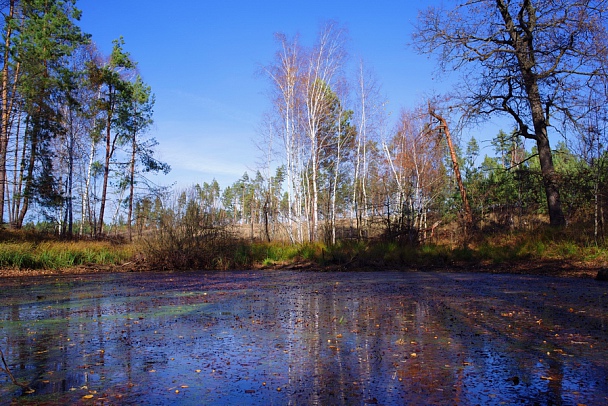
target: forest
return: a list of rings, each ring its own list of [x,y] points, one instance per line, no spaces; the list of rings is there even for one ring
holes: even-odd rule
[[[348,57],[348,30],[335,20],[323,23],[313,44],[307,44],[297,35],[275,34],[276,54],[267,56],[258,76],[267,83],[269,108],[257,130],[258,169],[223,187],[214,178],[182,190],[154,185],[148,174],[170,172],[170,164],[156,158],[157,141],[151,137],[155,97],[128,51],[128,41],[118,36],[109,55],[102,55],[91,36],[80,30],[76,0],[5,0],[0,3],[3,19],[0,125],[0,215],[3,239],[13,244],[1,260],[3,267],[55,267],[22,252],[19,244],[34,232],[34,240],[121,242],[124,252],[115,261],[138,257],[160,268],[239,268],[305,260],[344,265],[415,263],[431,251],[430,258],[507,260],[505,241],[515,259],[527,259],[538,255],[605,261],[607,150],[606,2],[602,1],[530,1],[464,2],[457,8],[430,8],[421,11],[410,44],[422,57],[434,57],[440,70],[462,75],[454,88],[430,96],[390,117],[380,81],[366,63]],[[478,139],[467,136],[495,116],[506,118],[511,126],[489,135],[494,154],[481,156]],[[90,257],[75,253],[69,264],[92,262]],[[557,251],[547,254],[546,245],[559,240]]]
[[[608,404],[608,247],[605,234],[608,205],[608,0],[454,0],[420,8],[410,37],[403,44],[436,66],[436,75],[450,77],[442,92],[430,91],[414,105],[391,107],[372,63],[353,57],[347,22],[321,22],[316,37],[276,32],[272,49],[252,71],[252,79],[264,82],[267,108],[260,116],[251,150],[257,152],[257,165],[228,186],[210,178],[185,188],[157,185],[156,178],[171,173],[154,134],[155,93],[144,79],[146,70],[130,54],[129,39],[119,36],[110,44],[99,44],[83,30],[77,0],[0,0],[2,20],[0,95],[0,404],[337,404],[535,404]],[[136,6],[162,9],[162,34],[177,28],[167,9],[181,2],[139,2]],[[499,120],[505,127],[487,134],[490,121]],[[239,36],[211,38],[220,43]]]

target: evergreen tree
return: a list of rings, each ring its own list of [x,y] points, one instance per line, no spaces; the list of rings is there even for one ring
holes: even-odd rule
[[[15,32],[11,52],[14,56],[13,65],[20,71],[14,86],[22,102],[22,116],[24,129],[23,150],[19,184],[23,185],[14,198],[20,199],[16,204],[14,226],[21,227],[33,199],[43,207],[52,208],[59,204],[61,198],[58,188],[51,144],[55,137],[66,132],[60,106],[66,102],[69,88],[72,81],[72,73],[66,64],[66,60],[78,46],[87,42],[88,38],[75,23],[80,18],[80,11],[75,8],[75,0],[68,1],[52,0],[25,0],[20,2],[20,16],[22,20]],[[5,155],[0,163],[6,165]],[[5,165],[1,171],[7,171]],[[2,137],[9,137],[6,132]],[[6,25],[11,26],[13,21]]]

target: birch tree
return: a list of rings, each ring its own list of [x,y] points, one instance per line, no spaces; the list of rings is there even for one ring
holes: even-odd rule
[[[270,79],[273,86],[272,98],[279,123],[276,130],[283,147],[283,155],[285,162],[287,185],[287,232],[292,243],[296,241],[302,242],[301,232],[295,238],[293,229],[302,230],[298,224],[294,224],[294,220],[299,221],[301,191],[300,172],[299,126],[301,121],[301,96],[302,64],[303,52],[299,44],[299,37],[297,36],[290,40],[283,34],[275,34],[275,38],[279,44],[280,48],[276,55],[274,64],[268,66],[263,69]]]
[[[326,117],[328,110],[327,90],[335,87],[340,79],[340,74],[346,59],[345,45],[346,32],[331,21],[321,29],[316,45],[309,49],[300,46],[298,35],[290,40],[283,34],[276,35],[280,48],[276,55],[275,62],[264,69],[273,86],[272,98],[275,112],[279,117],[281,124],[277,130],[283,146],[287,181],[288,205],[288,230],[291,240],[303,241],[305,231],[302,223],[306,223],[307,240],[314,240],[318,239],[319,213],[319,186],[320,154],[328,138],[321,130],[322,122]]]
[[[346,58],[345,48],[346,32],[331,21],[322,28],[316,45],[307,58],[306,75],[304,79],[305,95],[305,130],[309,145],[310,201],[310,218],[309,237],[311,241],[316,241],[318,237],[319,214],[319,188],[318,181],[320,152],[326,140],[320,130],[323,118],[328,109],[328,101],[326,95],[326,88],[331,89],[336,83]]]
[[[356,226],[359,238],[363,238],[363,229],[367,227],[367,222],[369,213],[368,182],[371,155],[379,141],[381,128],[386,119],[386,113],[385,106],[387,102],[382,96],[380,85],[377,79],[361,60],[358,65],[356,74],[355,99],[355,113],[354,118],[357,128],[355,145],[356,143],[352,193],[353,215],[356,219]]]

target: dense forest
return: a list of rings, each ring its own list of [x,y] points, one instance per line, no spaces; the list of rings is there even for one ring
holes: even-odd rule
[[[152,121],[154,95],[138,74],[137,64],[124,49],[125,43],[122,38],[115,39],[110,56],[101,54],[90,37],[77,26],[80,14],[75,1],[11,0],[2,2],[3,27],[1,93],[0,160],[0,219],[17,230],[28,223],[50,224],[56,232],[66,235],[100,235],[105,232],[104,221],[115,223],[121,214],[128,224],[133,217],[134,203],[149,191],[143,174],[150,171],[168,171],[170,167],[154,158],[155,140],[145,136]]]
[[[297,35],[275,34],[276,52],[260,70],[261,80],[266,80],[270,107],[257,132],[258,169],[223,187],[214,180],[183,190],[159,188],[145,178],[148,172],[169,172],[169,164],[155,158],[156,141],[148,135],[153,118],[154,94],[143,81],[122,37],[115,40],[110,56],[99,53],[91,37],[78,28],[79,13],[75,0],[5,0],[0,3],[3,18],[0,149],[0,219],[16,230],[30,223],[67,236],[100,236],[119,231],[130,238],[157,233],[174,236],[179,232],[196,239],[229,235],[258,241],[321,242],[331,245],[343,240],[383,239],[413,245],[441,240],[461,245],[481,230],[534,230],[539,224],[575,228],[595,244],[604,244],[607,167],[606,6],[605,1],[466,1],[452,9],[431,8],[421,11],[411,43],[421,57],[436,56],[441,71],[462,73],[455,88],[402,109],[396,118],[390,116],[380,82],[368,65],[347,55],[348,31],[335,21],[323,24],[313,45],[304,44]],[[492,117],[506,117],[512,126],[488,136],[495,154],[480,156],[479,140],[468,135]]]

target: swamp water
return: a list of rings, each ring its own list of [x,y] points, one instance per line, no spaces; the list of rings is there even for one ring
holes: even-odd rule
[[[0,404],[243,404],[384,404],[466,405],[485,404],[592,405],[608,404],[608,284],[590,280],[508,275],[419,272],[332,273],[248,272],[120,274],[33,278],[0,280],[0,344],[13,375],[36,390],[26,395],[0,370]]]

